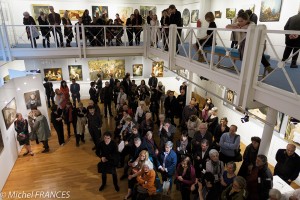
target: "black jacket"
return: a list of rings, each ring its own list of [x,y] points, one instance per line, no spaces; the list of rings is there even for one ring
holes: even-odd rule
[[[170,24],[175,24],[179,27],[182,27],[183,25],[181,19],[181,12],[177,10],[176,9],[175,13],[170,15]]]
[[[298,154],[296,153],[295,152],[292,156],[288,156],[285,149],[279,149],[276,154],[276,158],[277,164],[275,165],[274,174],[275,175],[277,175],[282,179],[287,182],[289,179],[293,181],[294,180],[298,177],[300,169],[300,159]]]
[[[40,27],[40,29],[43,37],[44,36],[49,36],[50,38],[50,34],[49,30],[50,32],[50,27],[42,26],[44,27]],[[49,25],[49,23],[47,19],[45,19],[45,22],[39,15],[38,20],[39,25]]]

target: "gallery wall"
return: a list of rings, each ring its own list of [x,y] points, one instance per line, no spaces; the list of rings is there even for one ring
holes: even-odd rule
[[[25,70],[25,67],[24,60],[15,60],[11,62],[8,62],[4,64],[0,67],[0,85],[1,87],[4,83],[4,82],[3,78],[7,76],[8,74],[9,76],[9,69],[12,70]]]
[[[43,77],[44,77],[44,69],[57,68],[62,68],[62,75],[63,79],[67,81],[69,85],[70,83],[68,65],[82,65],[82,73],[83,81],[77,81],[81,87],[81,98],[89,98],[89,93],[88,93],[90,86],[90,82],[93,80],[90,80],[88,62],[92,60],[116,60],[125,59],[125,73],[128,72],[131,74],[131,79],[135,79],[138,85],[143,78],[147,82],[151,75],[152,71],[152,66],[153,60],[147,59],[141,56],[132,56],[130,57],[122,57],[98,58],[76,59],[56,59],[48,60],[50,59],[44,60],[25,60],[24,63],[26,70],[40,69]],[[157,78],[166,86],[166,90],[170,89],[179,92],[178,89],[182,81],[177,81],[175,78],[175,74],[171,71],[165,69],[163,73],[163,77]],[[143,64],[143,77],[133,77],[133,67],[132,69],[133,64]],[[60,81],[53,81],[54,88],[60,88]],[[164,60],[164,65],[168,67],[168,62]],[[107,80],[103,80],[103,87],[105,82]],[[158,58],[154,61],[160,61]],[[167,84],[171,82],[173,84]]]
[[[282,0],[282,3],[279,21],[265,22],[260,22],[259,20],[262,0],[257,1],[257,0],[242,1],[238,0],[225,1],[217,0],[211,0],[211,10],[214,14],[215,11],[221,11],[221,18],[216,18],[215,22],[216,22],[218,28],[225,28],[227,24],[231,23],[230,19],[226,19],[226,8],[235,8],[237,13],[241,9],[249,8],[255,5],[254,13],[258,15],[258,25],[262,24],[266,25],[267,29],[272,30],[283,30],[288,18],[292,16],[297,14],[300,4],[299,0]],[[285,39],[284,35],[273,34],[269,34],[269,36],[277,51],[280,58],[282,57],[285,46]],[[226,41],[224,41],[226,45],[230,46],[231,41],[230,40],[230,32],[222,37]],[[275,59],[275,56],[268,43],[267,44],[266,53],[270,55]],[[281,2],[280,1],[271,1],[274,2]]]
[[[232,106],[225,106],[224,101],[216,97],[209,94],[205,91],[194,85],[192,85],[192,91],[195,92],[204,98],[211,97],[215,106],[218,107],[218,115],[219,119],[223,117],[228,117],[228,126],[234,124],[238,126],[237,134],[241,135],[241,141],[246,145],[251,144],[251,137],[256,136],[261,137],[263,132],[264,123],[258,120],[251,117],[248,123],[242,123],[240,119],[245,116],[244,114],[232,108]],[[285,131],[287,126],[288,120],[288,116],[284,115],[281,126],[280,131],[278,132],[274,130],[272,139],[270,142],[270,147],[269,152],[267,156],[268,158],[268,162],[274,166],[275,166],[277,162],[275,159],[276,154],[278,149],[285,148],[288,143],[288,141],[284,139]],[[193,82],[195,82],[199,85],[204,88],[208,91],[213,91],[218,96],[225,98],[225,90],[227,89],[211,81],[200,80],[199,76],[193,73]],[[300,177],[295,181],[298,185],[300,182]],[[295,150],[299,155],[300,153],[299,147]]]
[[[13,79],[0,88],[0,93],[6,95],[0,95],[0,109],[2,110],[11,100],[15,99],[16,105],[16,112],[22,113],[24,118],[28,118],[29,109],[27,111],[26,104],[24,98],[24,93],[39,90],[42,104],[38,109],[42,111],[40,112],[45,115],[49,123],[47,111],[47,107],[45,102],[45,95],[43,85],[41,84],[42,78],[41,74],[34,76],[29,76],[18,78]],[[0,177],[0,192],[4,185],[9,174],[12,169],[20,151],[21,147],[16,139],[16,134],[13,123],[7,129],[4,121],[3,110],[0,115],[0,124],[2,136],[4,147],[0,155],[1,170]],[[34,159],[33,157],[28,159]]]

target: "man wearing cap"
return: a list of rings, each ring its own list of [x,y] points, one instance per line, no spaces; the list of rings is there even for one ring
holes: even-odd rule
[[[71,83],[70,88],[73,104],[73,106],[76,107],[76,98],[79,104],[80,101],[80,85],[77,83],[76,82],[75,78],[72,79],[72,85]]]

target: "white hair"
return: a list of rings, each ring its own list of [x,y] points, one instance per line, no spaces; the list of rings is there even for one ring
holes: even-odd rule
[[[23,11],[23,16],[27,16],[28,15],[29,16],[30,15],[29,12],[25,11],[24,13]]]
[[[270,189],[269,193],[269,197],[272,197],[278,199],[276,200],[280,200],[282,195],[281,196],[281,192],[279,190],[272,188],[274,189]]]

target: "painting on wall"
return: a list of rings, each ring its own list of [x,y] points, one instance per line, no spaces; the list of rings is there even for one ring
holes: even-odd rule
[[[192,10],[191,13],[191,23],[196,23],[199,18],[199,10]]]
[[[234,8],[226,8],[226,18],[229,19],[233,19],[236,15],[236,9]]]
[[[141,15],[143,20],[143,24],[146,24],[147,22],[147,17],[149,13],[150,9],[154,15],[155,13],[156,15],[156,6],[140,6],[140,15]]]
[[[234,91],[228,89],[227,91],[226,89],[225,96],[226,94],[225,99],[225,100],[230,103],[233,103],[234,101]]]
[[[108,6],[92,6],[92,17],[96,17],[96,13],[99,13],[99,16],[102,16],[103,14],[107,14],[108,17]]]
[[[219,11],[215,11],[215,18],[221,18],[221,12]]]
[[[264,120],[266,120],[267,113],[267,109],[269,108],[266,107],[261,107],[263,108],[251,109],[247,110],[252,114]],[[280,112],[278,112],[277,118],[274,128],[275,131],[280,132],[281,127],[284,116],[284,114]]]
[[[62,73],[62,68],[50,68],[48,69],[44,69],[44,73],[45,77],[46,77],[50,80],[48,81],[61,81],[63,80]]]
[[[27,110],[28,109],[40,107],[41,105],[40,93],[39,90],[35,90],[37,91],[32,91],[24,93],[24,97]]]
[[[40,14],[40,11],[43,11],[46,17],[48,15],[50,11],[49,10],[49,5],[47,4],[32,4],[32,16],[36,22],[38,22],[38,18]]]
[[[133,74],[134,78],[136,76],[143,76],[143,64],[133,64]]]
[[[260,16],[259,20],[260,22],[264,22],[279,21],[280,17],[281,8],[282,4],[282,0],[262,0],[261,5]]]
[[[68,12],[68,16],[71,21],[77,21],[80,16],[81,18],[82,14],[83,16],[84,10],[67,10]],[[59,10],[60,17],[62,18],[64,15],[65,10]]]
[[[163,77],[164,67],[164,61],[162,61],[154,62],[156,61],[152,62],[152,73],[154,73],[156,77]]]
[[[190,22],[190,12],[186,7],[183,11],[182,16],[183,20],[183,24],[184,26],[188,26]]]
[[[2,110],[2,112],[6,128],[7,129],[9,128],[14,121],[16,116],[17,110],[16,101],[14,97]]]
[[[133,8],[131,7],[119,7],[117,12],[119,15],[121,19],[124,23],[125,25],[126,23],[127,18],[129,18],[132,13],[133,15]]]
[[[2,151],[4,147],[4,145],[3,138],[1,130],[0,131],[0,155]]]
[[[8,82],[10,80],[10,76],[8,75],[7,75],[3,77],[3,80],[4,84]]]
[[[290,142],[292,142],[298,145],[299,147],[300,143],[300,122],[299,120],[292,117],[289,117],[285,133],[285,137],[284,138]]]
[[[68,66],[69,72],[69,76],[70,80],[75,79],[77,81],[81,81],[83,80],[82,71],[82,65],[70,65]]]
[[[125,74],[125,61],[124,59],[120,60],[122,59],[118,60],[100,60],[88,61],[89,70],[90,80],[93,81],[97,80],[97,74],[101,74],[101,75],[104,80],[108,80],[110,78],[110,74],[112,74],[114,78],[119,79],[120,79],[124,78]]]

